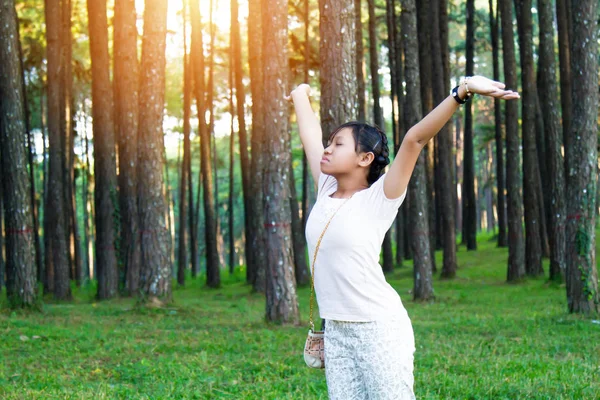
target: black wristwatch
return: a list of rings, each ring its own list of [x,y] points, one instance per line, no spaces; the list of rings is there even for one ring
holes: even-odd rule
[[[459,104],[465,104],[470,98],[471,97],[467,94],[466,98],[464,100],[460,98],[458,91],[459,87],[460,86],[457,86],[452,89],[451,94],[455,101]]]

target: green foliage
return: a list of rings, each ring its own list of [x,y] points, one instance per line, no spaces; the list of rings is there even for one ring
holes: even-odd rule
[[[245,271],[240,267],[232,277],[224,276],[224,286],[216,291],[203,287],[204,279],[189,281],[188,287],[174,289],[174,303],[168,308],[157,309],[136,306],[134,299],[118,299],[95,304],[93,286],[75,290],[75,304],[46,304],[44,315],[24,311],[0,313],[3,338],[0,342],[0,397],[7,399],[78,398],[112,399],[117,398],[155,399],[170,398],[211,399],[327,399],[324,372],[309,369],[303,363],[301,352],[307,329],[308,288],[298,290],[303,326],[274,326],[264,322],[264,296],[251,291],[245,283]],[[416,337],[415,370],[415,392],[419,399],[546,399],[599,398],[600,384],[597,377],[600,360],[600,345],[596,339],[600,326],[586,318],[566,314],[564,285],[549,284],[543,279],[530,279],[519,285],[505,285],[507,249],[497,249],[490,237],[479,237],[480,250],[471,253],[460,248],[458,278],[449,282],[435,278],[436,302],[428,304],[411,302],[412,272],[408,264],[387,277],[400,294],[412,320]],[[436,253],[440,266],[442,253]]]

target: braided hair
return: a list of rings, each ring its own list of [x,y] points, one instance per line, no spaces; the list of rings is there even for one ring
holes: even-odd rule
[[[355,149],[357,153],[364,152],[372,152],[374,155],[374,159],[370,166],[367,180],[369,185],[373,184],[382,175],[385,168],[390,162],[389,155],[388,140],[386,134],[378,126],[369,124],[362,122],[352,121],[341,125],[333,131],[329,138],[330,142],[342,129],[351,128],[355,143]]]

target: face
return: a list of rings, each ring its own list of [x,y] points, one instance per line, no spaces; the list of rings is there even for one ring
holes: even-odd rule
[[[346,174],[355,172],[356,169],[367,168],[373,156],[372,153],[363,153],[357,154],[355,149],[356,145],[351,128],[344,128],[337,133],[330,141],[324,151],[320,166],[323,173],[334,176]]]

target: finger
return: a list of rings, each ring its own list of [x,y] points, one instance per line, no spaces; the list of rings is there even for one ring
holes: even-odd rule
[[[505,87],[505,84],[501,82],[497,81],[492,81],[492,84],[496,87],[502,89],[506,88]]]
[[[520,97],[520,95],[518,93],[514,92],[510,92],[505,94],[500,98],[508,100],[513,99],[519,99]]]

